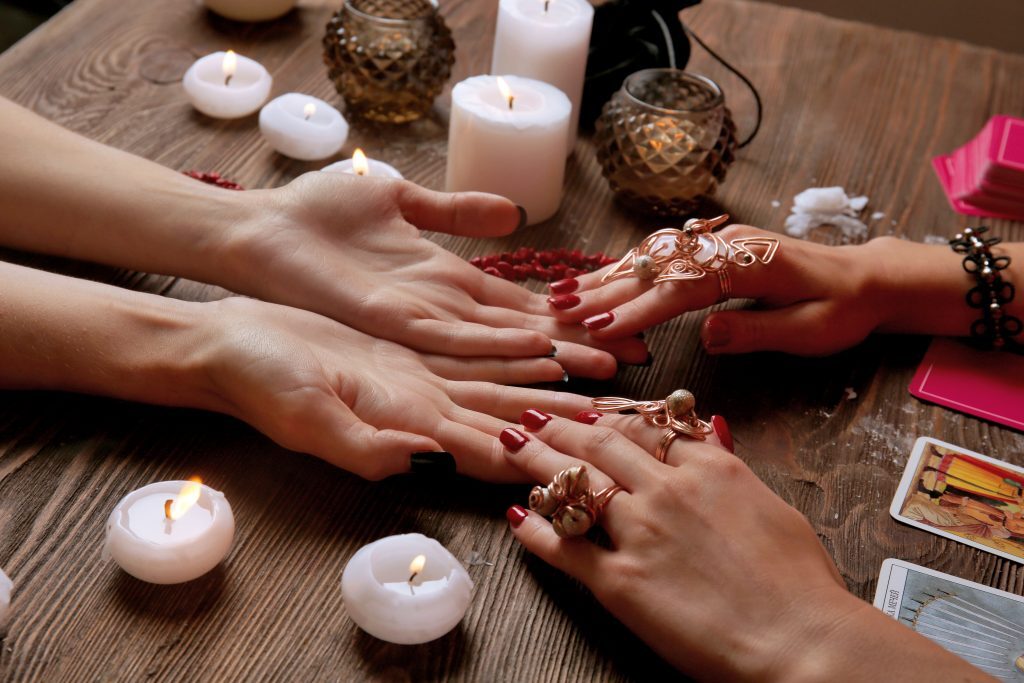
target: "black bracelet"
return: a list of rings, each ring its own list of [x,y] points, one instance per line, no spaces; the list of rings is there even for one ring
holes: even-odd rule
[[[1009,256],[993,256],[989,248],[1001,242],[999,237],[983,238],[989,228],[983,226],[965,229],[948,242],[955,252],[965,255],[962,264],[965,271],[976,278],[977,284],[966,294],[966,303],[972,308],[981,309],[982,317],[971,325],[970,334],[975,343],[982,348],[1011,350],[1019,352],[1021,347],[1014,337],[1020,334],[1024,326],[1019,318],[1005,314],[1002,308],[1014,299],[1016,289],[1012,283],[1003,281],[1000,272],[1008,267],[1011,261]]]

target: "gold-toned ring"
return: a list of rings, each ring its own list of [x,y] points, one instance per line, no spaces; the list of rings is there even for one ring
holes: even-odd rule
[[[561,470],[547,487],[535,486],[531,491],[529,498],[530,509],[544,516],[550,516],[553,529],[561,537],[567,537],[583,535],[595,524],[610,500],[619,492],[623,490],[620,485],[612,485],[596,493],[589,487],[589,475],[584,464]]]
[[[600,397],[591,399],[595,411],[607,413],[619,413],[634,409],[648,424],[665,430],[656,450],[655,457],[661,462],[665,462],[672,442],[679,436],[703,441],[714,431],[711,424],[699,418],[695,411],[695,398],[692,393],[682,388],[675,391],[664,400],[650,401],[637,401],[616,397]]]
[[[720,288],[720,295],[719,302],[723,302],[729,300],[732,292],[731,279],[728,269],[723,267],[723,268],[717,271]]]

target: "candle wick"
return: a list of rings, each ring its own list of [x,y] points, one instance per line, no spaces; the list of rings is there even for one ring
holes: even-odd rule
[[[304,120],[307,120],[307,122],[310,118],[311,114],[307,113],[304,116]]]
[[[226,75],[224,84],[226,88],[229,84],[233,76],[233,74],[228,74],[230,75]]]
[[[544,5],[544,12],[547,13],[549,8],[550,0],[545,0]]]
[[[409,583],[411,584],[412,582],[418,574],[420,572],[415,572],[409,577],[408,582]]]
[[[514,96],[510,95],[508,98],[508,106],[510,111],[513,110]]]
[[[164,504],[164,508],[165,516],[167,520],[172,520],[171,510],[173,503],[173,499],[167,499]]]

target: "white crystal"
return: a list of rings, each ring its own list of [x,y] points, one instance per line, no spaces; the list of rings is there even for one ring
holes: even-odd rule
[[[822,188],[809,188],[795,196],[792,212],[785,222],[787,233],[797,237],[804,237],[814,228],[827,225],[835,226],[841,230],[845,241],[859,240],[867,236],[867,226],[856,217],[867,205],[868,197],[864,196],[850,197],[841,186]]]

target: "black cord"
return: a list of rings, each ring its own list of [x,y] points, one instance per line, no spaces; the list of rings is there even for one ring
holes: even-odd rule
[[[761,126],[762,118],[762,102],[758,91],[751,81],[742,73],[730,64],[713,50],[688,26],[681,21],[684,31],[715,59],[744,82],[754,96],[756,107],[756,121],[753,129],[746,139],[738,144],[738,148],[742,148],[748,145],[758,133]]]

